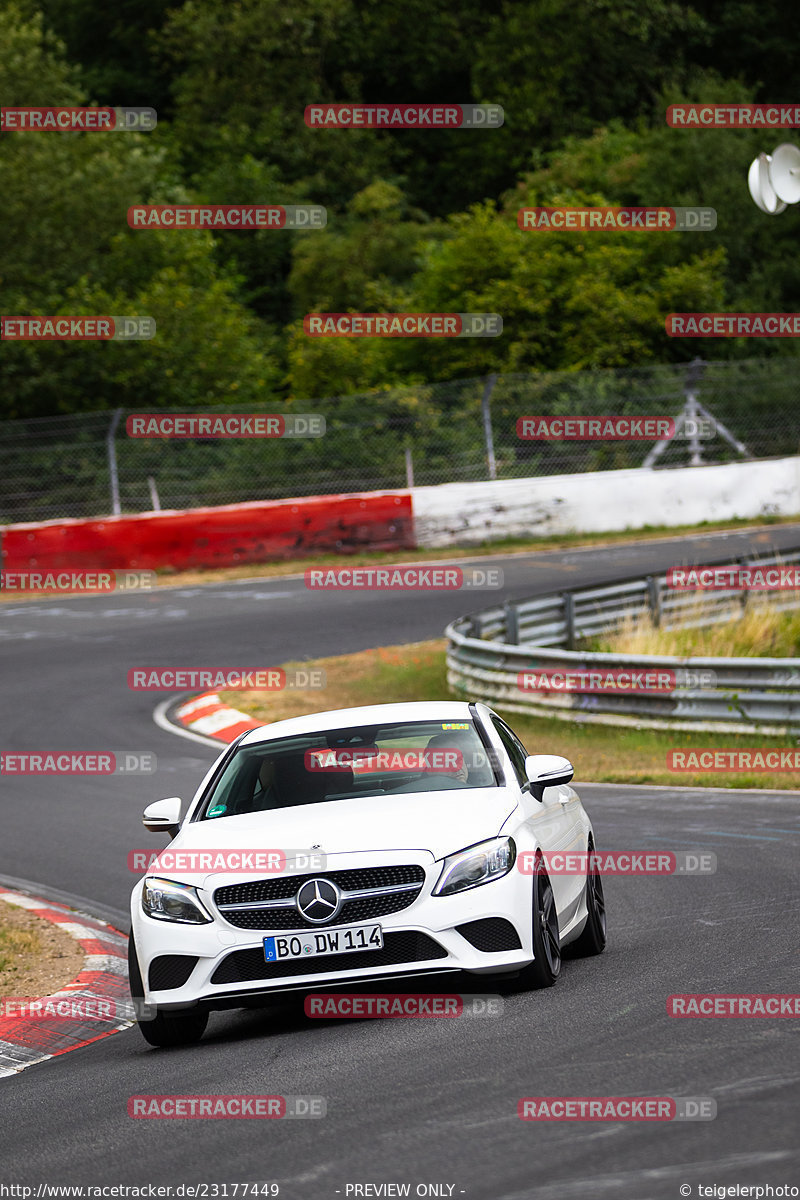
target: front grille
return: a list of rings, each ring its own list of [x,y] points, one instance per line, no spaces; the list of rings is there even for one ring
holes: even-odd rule
[[[184,986],[198,961],[197,957],[178,955],[163,955],[157,957],[151,962],[148,973],[150,990],[154,991],[175,989]]]
[[[262,947],[236,951],[228,955],[216,969],[211,979],[212,984],[221,984],[274,979],[302,975],[321,974],[349,970],[356,970],[447,958],[447,953],[443,947],[426,934],[413,931],[387,932],[384,936],[384,947],[380,950],[347,953],[317,957],[307,960],[291,960],[281,963],[267,963]]]
[[[420,865],[407,865],[351,869],[255,880],[222,887],[215,890],[213,898],[223,917],[229,924],[245,929],[272,930],[317,927],[317,923],[307,922],[291,902],[303,883],[313,878],[323,878],[335,883],[344,891],[381,887],[397,887],[414,883],[416,889],[371,897],[357,897],[345,901],[332,920],[337,924],[366,920],[400,911],[411,905],[420,893],[425,877],[425,871]],[[287,907],[272,909],[247,908],[233,911],[224,911],[227,904],[256,903],[269,900],[287,900]]]
[[[296,930],[310,925],[293,905],[287,908],[266,910],[248,909],[221,913],[227,922],[239,928],[266,931],[289,929]],[[335,917],[335,924],[367,920],[399,911],[409,906],[416,898],[418,892],[402,892],[375,897],[364,897],[345,902]]]
[[[424,869],[417,865],[402,865],[330,871],[322,871],[316,874],[293,875],[254,880],[221,887],[215,890],[214,900],[217,905],[236,903],[256,902],[293,897],[303,882],[313,878],[326,878],[346,891],[364,888],[395,886],[417,882],[421,885],[425,877]]]
[[[457,926],[457,931],[475,948],[484,953],[493,953],[521,949],[521,943],[516,929],[512,923],[502,918],[486,918],[477,920]]]

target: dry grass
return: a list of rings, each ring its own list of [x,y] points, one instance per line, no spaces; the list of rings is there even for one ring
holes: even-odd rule
[[[5,928],[0,924],[0,978],[6,973],[10,974],[17,970],[19,959],[41,954],[43,947],[42,940],[37,931],[32,929],[23,929]]]
[[[83,967],[84,954],[76,940],[52,923],[4,901],[0,903],[0,998],[19,997],[39,997],[51,994],[73,980]]]
[[[628,619],[617,632],[592,639],[591,648],[600,651],[642,655],[712,656],[733,657],[797,657],[800,653],[800,611],[778,612],[766,602],[753,600],[742,613],[710,627],[666,630],[654,626],[650,618]]]
[[[276,692],[256,691],[232,691],[219,693],[224,702],[267,723],[326,710],[378,703],[389,698],[397,702],[427,698],[436,699],[447,698],[446,673],[444,667],[445,639],[438,639],[399,647],[379,648],[344,656],[324,658],[311,663],[286,663],[284,669],[316,667],[325,670],[326,686],[324,690],[314,689]]]

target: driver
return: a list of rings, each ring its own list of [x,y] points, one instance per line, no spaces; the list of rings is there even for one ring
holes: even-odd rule
[[[471,739],[459,739],[457,733],[440,733],[430,738],[425,750],[454,751],[461,753],[461,760],[459,765],[452,761],[452,754],[445,754],[444,765],[427,766],[427,770],[466,784],[469,778],[469,769],[467,763],[468,754],[472,751],[465,742],[469,740],[471,748]]]

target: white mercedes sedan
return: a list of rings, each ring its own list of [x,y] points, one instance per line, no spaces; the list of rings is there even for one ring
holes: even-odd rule
[[[566,758],[529,754],[506,722],[484,704],[446,701],[387,704],[327,712],[277,722],[246,733],[223,751],[202,782],[182,819],[179,797],[151,803],[142,817],[148,831],[165,830],[172,839],[132,891],[129,954],[130,983],[140,1030],[150,1045],[173,1045],[201,1038],[211,1010],[257,1006],[276,993],[394,981],[461,972],[482,976],[516,975],[529,988],[551,987],[560,974],[562,948],[573,942],[573,954],[600,954],[606,943],[606,923],[601,876],[589,868],[594,842],[592,825],[571,783],[573,768]],[[559,852],[582,855],[587,868],[570,873],[547,871],[548,857]]]

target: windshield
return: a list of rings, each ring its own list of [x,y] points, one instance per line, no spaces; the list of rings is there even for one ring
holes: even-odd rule
[[[205,798],[197,818],[204,820],[351,798],[499,786],[489,754],[472,722],[396,722],[339,729],[281,739],[240,749],[229,762]]]

